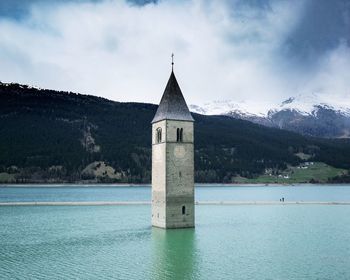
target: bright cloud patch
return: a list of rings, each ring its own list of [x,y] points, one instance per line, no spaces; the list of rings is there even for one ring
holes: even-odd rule
[[[170,54],[175,52],[175,71],[183,91],[189,103],[201,104],[209,101],[229,99],[247,103],[253,112],[258,112],[293,95],[315,93],[322,98],[331,95],[341,103],[345,97],[350,104],[348,85],[350,69],[350,53],[348,44],[340,41],[338,47],[328,51],[317,57],[317,67],[302,67],[290,59],[283,50],[290,34],[300,23],[305,5],[303,1],[273,1],[263,8],[244,4],[240,1],[167,1],[139,6],[122,1],[107,0],[94,2],[61,2],[54,4],[41,3],[33,5],[28,16],[18,20],[0,18],[0,81],[17,82],[43,87],[92,94],[118,101],[134,101],[158,103],[170,72]]]

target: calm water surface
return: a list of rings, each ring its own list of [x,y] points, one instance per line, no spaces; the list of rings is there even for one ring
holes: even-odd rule
[[[128,205],[120,206],[0,206],[0,279],[293,279],[350,279],[350,206],[342,205],[281,205],[261,206],[255,205],[243,206],[202,205],[196,206],[196,228],[183,230],[164,230],[151,228],[150,223],[151,210],[149,205]],[[197,200],[267,200],[278,199],[282,194],[290,199],[321,200],[349,200],[349,187],[248,187],[220,188],[202,187],[197,188]],[[121,188],[106,188],[98,188],[21,188],[11,189],[0,188],[1,201],[19,201],[58,200],[73,201],[106,200],[150,200],[150,187],[127,188],[124,194]]]
[[[301,205],[281,206],[196,206],[197,227],[193,229],[179,230],[171,230],[151,229],[150,224],[150,206],[64,206],[0,207],[0,279],[7,279],[345,279],[350,279],[350,206],[305,206]]]
[[[278,201],[282,197],[290,201],[350,201],[350,185],[307,185],[285,186],[227,186],[219,185],[205,186],[201,185],[196,187],[196,201],[222,200],[249,201],[259,201],[273,200]],[[33,186],[10,188],[0,186],[0,202],[43,201],[151,201],[151,186],[93,186],[87,187],[72,185],[74,186],[40,187]]]

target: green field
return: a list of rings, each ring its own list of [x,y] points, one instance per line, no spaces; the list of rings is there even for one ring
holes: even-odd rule
[[[283,183],[287,184],[294,183],[306,183],[313,182],[326,183],[328,179],[340,175],[345,174],[348,172],[344,169],[335,168],[329,165],[319,162],[313,162],[315,163],[304,164],[294,167],[290,166],[285,170],[277,174],[268,174],[262,175],[256,178],[251,179],[240,177],[236,177],[234,181],[236,183]]]

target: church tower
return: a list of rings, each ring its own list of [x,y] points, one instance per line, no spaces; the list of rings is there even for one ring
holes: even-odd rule
[[[194,227],[194,219],[195,215],[194,202],[194,121],[188,108],[172,69],[171,74],[161,100],[157,111],[152,121],[152,225],[156,227],[167,228],[181,228]]]

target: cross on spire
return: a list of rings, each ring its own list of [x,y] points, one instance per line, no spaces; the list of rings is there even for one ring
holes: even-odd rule
[[[173,70],[174,60],[174,56],[173,52],[171,56],[172,58],[172,64],[171,62],[172,66],[172,72]]]

